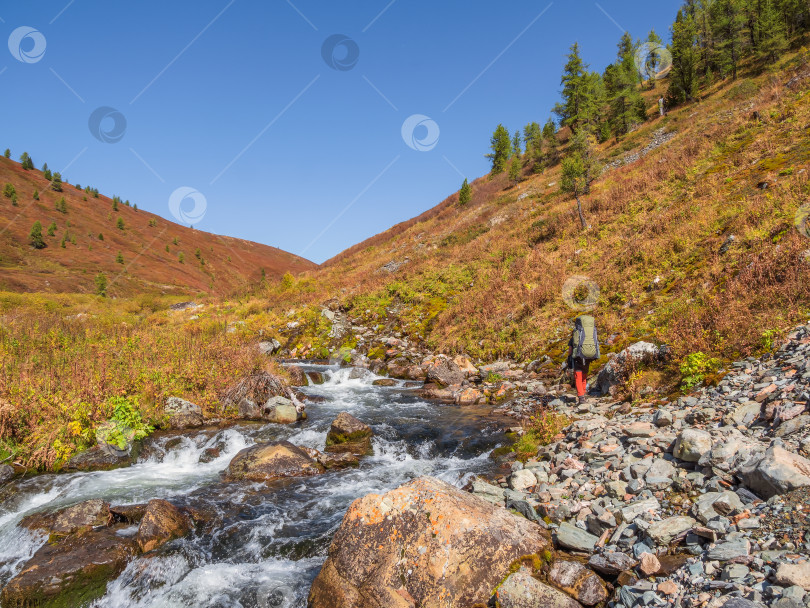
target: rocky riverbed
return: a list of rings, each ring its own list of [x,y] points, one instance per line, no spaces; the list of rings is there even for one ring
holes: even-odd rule
[[[611,398],[628,361],[665,359],[666,349],[640,342],[613,357],[591,384],[595,395],[578,405],[568,385],[545,385],[538,371],[550,362],[473,364],[468,358],[423,354],[395,341],[384,362],[356,362],[401,378],[380,377],[362,367],[344,368],[306,365],[291,370],[298,394],[265,376],[249,377],[225,397],[252,423],[228,427],[210,426],[193,404],[174,399],[169,408],[174,431],[155,436],[139,453],[115,454],[99,445],[69,468],[80,472],[19,480],[0,468],[0,580],[2,605],[187,606],[376,606],[627,607],[657,606],[730,608],[810,606],[810,411],[810,325],[796,329],[773,355],[734,363],[718,384],[672,401],[658,399],[632,404]],[[492,452],[506,430],[549,408],[568,417],[571,424],[523,463],[503,449]],[[466,407],[445,407],[425,396]]]
[[[810,325],[796,329],[773,356],[736,362],[716,387],[705,388],[673,401],[660,400],[634,406],[603,396],[578,405],[567,387],[558,386],[518,395],[495,410],[519,420],[547,405],[574,421],[553,441],[524,463],[501,455],[508,473],[492,478],[476,478],[467,487],[474,501],[427,477],[382,495],[371,495],[353,502],[330,546],[329,557],[309,593],[311,608],[336,608],[340,606],[500,606],[504,608],[601,606],[634,608],[650,606],[751,608],[757,606],[800,608],[810,605],[810,462],[806,457],[810,448]],[[446,386],[470,381],[444,358],[428,362],[426,376],[442,372]],[[637,345],[634,350],[654,356],[664,355],[652,345]]]

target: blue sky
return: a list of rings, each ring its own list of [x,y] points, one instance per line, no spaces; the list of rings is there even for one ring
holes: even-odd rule
[[[559,78],[569,45],[578,40],[586,62],[599,71],[615,59],[616,45],[625,27],[634,38],[644,38],[652,27],[665,39],[681,0],[517,1],[506,3],[406,0],[341,3],[306,0],[224,0],[111,2],[91,0],[44,0],[0,4],[0,34],[10,44],[0,46],[0,86],[3,92],[0,148],[10,148],[15,159],[26,149],[39,169],[43,161],[73,183],[88,184],[170,219],[197,216],[194,228],[266,243],[320,262],[357,242],[428,209],[458,189],[464,176],[474,179],[488,172],[488,140],[498,122],[513,131],[534,120],[542,124],[559,98]],[[168,203],[179,187],[200,193],[186,199],[172,212]]]

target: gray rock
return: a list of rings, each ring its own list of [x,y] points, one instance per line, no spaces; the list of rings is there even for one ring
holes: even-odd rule
[[[627,489],[627,483],[622,481],[612,481],[605,485],[607,492],[610,497],[619,499],[623,499],[626,493]]]
[[[472,493],[494,504],[504,506],[504,489],[486,482],[478,478],[477,478],[472,481]]]
[[[711,435],[707,432],[692,428],[688,428],[681,432],[677,437],[673,451],[673,455],[677,458],[689,462],[698,462],[703,454],[710,452],[712,447],[712,442]]]
[[[810,485],[810,461],[796,454],[789,452],[779,445],[771,445],[762,456],[756,456],[740,467],[738,474],[748,488],[764,498],[768,498],[788,492],[798,488]]]
[[[650,538],[660,545],[668,545],[674,537],[693,528],[697,523],[693,518],[685,516],[673,516],[658,522],[654,522],[647,531]]]
[[[501,608],[536,608],[540,606],[551,608],[581,608],[581,604],[562,592],[533,578],[528,572],[518,571],[507,578],[496,592],[496,597]]]
[[[663,409],[658,409],[653,417],[653,423],[658,427],[667,427],[673,424],[674,420],[674,416],[669,410]]]
[[[709,549],[706,553],[707,560],[727,561],[750,555],[750,543],[747,539],[741,538],[717,543],[713,548]]]
[[[638,561],[624,553],[611,551],[598,555],[594,555],[590,558],[588,563],[590,567],[599,572],[609,575],[616,575],[623,571],[630,570],[638,565]]]
[[[530,470],[522,469],[511,474],[508,479],[508,484],[511,489],[521,491],[534,486],[538,483],[535,474]]]
[[[760,416],[761,406],[760,404],[754,401],[748,401],[739,405],[731,412],[724,417],[724,422],[729,425],[733,425],[737,426],[741,425],[746,426],[750,424]]]
[[[764,608],[764,604],[754,602],[745,598],[732,596],[722,604],[723,608]]]
[[[601,395],[609,394],[610,390],[622,382],[628,363],[632,361],[638,361],[648,359],[659,359],[662,355],[661,349],[656,345],[646,342],[641,341],[633,344],[623,350],[614,357],[610,359],[606,365],[600,370],[596,380],[596,386]]]
[[[791,435],[802,429],[807,427],[810,423],[810,415],[803,415],[781,423],[774,434],[777,437],[783,437]]]
[[[740,512],[744,510],[744,505],[735,492],[728,491],[722,492],[709,492],[698,497],[694,507],[695,514],[698,519],[705,524],[719,515],[726,516]]]
[[[15,473],[13,467],[3,463],[0,467],[0,485],[4,484],[9,481],[13,478]]]
[[[200,406],[178,397],[169,397],[166,402],[165,408],[165,412],[168,418],[169,426],[174,429],[180,429],[195,428],[203,425],[204,421],[202,410]]]
[[[650,484],[650,478],[670,478],[674,476],[676,472],[675,466],[670,462],[662,458],[656,458],[645,474],[645,480]]]
[[[277,339],[272,339],[269,341],[258,342],[258,348],[261,354],[270,355],[274,354],[281,349],[281,344]]]
[[[627,523],[632,523],[636,518],[645,513],[650,512],[657,513],[660,509],[660,504],[657,499],[651,497],[650,499],[638,500],[627,505],[621,509],[622,520]]]
[[[557,531],[557,541],[560,546],[574,550],[592,553],[599,538],[573,525],[566,522],[562,522]]]
[[[562,560],[555,560],[548,574],[548,581],[554,586],[567,593],[586,606],[591,606],[607,599],[608,595],[605,585],[599,576],[578,562]]]
[[[725,567],[721,575],[721,580],[730,581],[739,581],[745,578],[750,572],[749,568],[741,564],[730,564]]]
[[[782,597],[793,599],[800,602],[805,598],[806,594],[805,590],[801,586],[797,585],[793,585],[783,590]]]

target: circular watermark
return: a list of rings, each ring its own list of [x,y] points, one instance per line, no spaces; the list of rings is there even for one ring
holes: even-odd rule
[[[661,73],[668,69],[672,64],[672,54],[666,47],[661,44],[653,42],[644,42],[637,50],[635,54],[635,64],[640,75],[644,80],[657,79]]]
[[[283,583],[268,581],[259,586],[256,592],[256,604],[258,608],[291,608],[295,599],[295,594],[293,589]]]
[[[207,201],[205,196],[193,187],[179,187],[172,192],[169,199],[168,204],[170,212],[176,218],[178,222],[194,225],[200,222],[203,218],[207,209]],[[190,209],[183,209],[183,203],[188,199],[192,200],[193,205]]]
[[[413,114],[406,119],[401,128],[401,134],[404,141],[411,149],[423,152],[432,150],[437,145],[440,134],[440,130],[438,124],[428,116],[420,114]]]
[[[572,309],[578,311],[586,311],[594,309],[598,303],[600,295],[600,290],[597,284],[587,276],[574,275],[570,277],[564,282],[562,290],[562,297],[566,304]]]
[[[123,137],[126,131],[127,123],[125,116],[117,109],[107,106],[101,106],[94,111],[90,116],[88,122],[88,126],[92,135],[102,143],[118,143]]]
[[[323,59],[328,66],[337,71],[348,71],[355,67],[359,59],[360,50],[356,42],[351,38],[343,34],[334,34],[326,39],[322,45],[321,54]]]
[[[805,204],[799,208],[795,217],[794,223],[798,231],[805,237],[810,238],[810,204]]]
[[[46,48],[46,39],[44,35],[35,28],[28,26],[21,26],[12,31],[8,39],[8,48],[14,58],[23,63],[38,63],[44,56]]]

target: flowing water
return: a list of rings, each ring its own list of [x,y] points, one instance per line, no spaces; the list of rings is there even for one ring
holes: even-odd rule
[[[215,522],[133,561],[107,588],[106,595],[92,604],[100,608],[144,607],[253,607],[257,608],[305,606],[309,586],[325,560],[329,543],[351,501],[369,493],[380,493],[423,475],[431,475],[461,487],[472,474],[491,471],[493,466],[488,454],[503,438],[472,409],[435,404],[417,398],[400,383],[390,388],[371,385],[377,377],[366,371],[307,364],[304,370],[321,372],[327,380],[323,384],[304,388],[305,393],[324,399],[307,405],[308,420],[295,425],[253,424],[160,437],[135,466],[112,471],[58,475],[44,475],[13,483],[0,490],[0,588],[13,576],[46,540],[15,525],[27,514],[58,508],[100,497],[115,505],[142,503],[154,498],[165,498],[179,506],[191,507],[213,515]],[[372,426],[374,455],[364,458],[358,468],[328,472],[320,476],[285,480],[267,485],[254,483],[221,483],[220,474],[238,451],[257,442],[286,439],[295,444],[322,450],[331,420],[343,410]],[[199,461],[214,448],[220,455],[208,463]],[[134,535],[136,526],[121,532]]]

